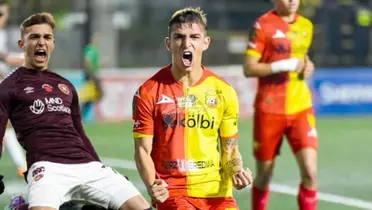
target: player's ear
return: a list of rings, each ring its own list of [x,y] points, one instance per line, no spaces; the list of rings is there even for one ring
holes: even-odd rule
[[[167,37],[165,39],[165,45],[167,50],[170,51],[171,51],[170,43],[170,39],[171,38]]]
[[[204,46],[203,50],[207,50],[209,47],[211,40],[212,39],[208,36],[207,35],[204,39]]]
[[[24,50],[24,41],[22,40],[18,40],[18,47],[22,50]]]

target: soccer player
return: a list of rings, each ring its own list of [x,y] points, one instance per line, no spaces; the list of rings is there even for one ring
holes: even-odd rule
[[[299,0],[274,0],[275,9],[258,18],[254,24],[250,36],[244,68],[244,76],[249,77],[259,77],[258,90],[255,101],[253,141],[254,154],[256,161],[256,173],[253,185],[252,210],[263,210],[267,208],[269,193],[269,184],[271,179],[276,157],[279,153],[280,147],[284,136],[286,136],[298,163],[301,176],[298,198],[299,210],[316,210],[317,201],[316,197],[317,191],[317,171],[316,167],[317,151],[318,144],[314,112],[312,106],[311,93],[304,78],[310,77],[314,70],[314,65],[307,56],[308,51],[312,41],[313,27],[311,21],[297,14]]]
[[[66,79],[48,69],[49,60],[55,46],[54,33],[55,23],[52,15],[48,13],[33,14],[23,22],[20,27],[21,37],[18,44],[25,54],[25,64],[11,72],[0,84],[0,136],[4,135],[7,122],[9,118],[19,137],[18,139],[26,151],[28,171],[27,175],[28,191],[28,208],[32,210],[58,210],[62,203],[72,200],[91,203],[106,208],[125,210],[139,210],[150,209],[150,206],[133,185],[123,176],[101,163],[97,154],[85,133],[82,125],[79,105],[79,101],[75,87]],[[13,209],[19,209],[20,203],[17,207],[11,205]]]
[[[8,52],[7,44],[8,44],[7,34],[4,28],[8,20],[9,14],[9,9],[7,3],[2,0],[0,2],[0,62],[0,78],[3,78],[6,74],[10,72],[10,66],[19,66],[23,64],[24,60],[23,55],[20,53]],[[11,158],[15,164],[17,168],[17,174],[23,178],[23,173],[27,170],[26,163],[26,159],[22,149],[17,139],[16,134],[10,123],[9,123],[6,130],[4,137],[4,144]]]
[[[242,189],[251,183],[252,179],[250,169],[244,169],[241,155],[238,146],[238,126],[239,104],[236,92],[233,87],[211,71],[202,65],[202,53],[209,48],[210,39],[207,35],[207,21],[204,13],[198,8],[186,8],[175,12],[169,21],[168,36],[165,40],[167,49],[172,52],[172,63],[164,67],[142,85],[135,94],[133,100],[133,110],[135,149],[135,159],[138,170],[146,186],[155,206],[158,210],[195,209],[212,210],[239,209],[232,193],[233,186],[237,189]]]
[[[100,66],[100,55],[96,44],[97,40],[94,36],[84,50],[84,76],[85,84],[79,92],[79,97],[82,103],[81,108],[83,119],[85,119],[88,113],[93,104],[98,102],[103,96],[103,92],[99,78],[98,73]]]

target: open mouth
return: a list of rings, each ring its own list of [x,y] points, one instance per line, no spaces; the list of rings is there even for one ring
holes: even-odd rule
[[[45,50],[41,49],[40,49],[36,51],[35,54],[35,58],[38,60],[44,60],[47,56],[47,54]]]
[[[193,55],[192,55],[191,51],[184,51],[182,57],[183,64],[188,67],[191,66],[192,60]]]

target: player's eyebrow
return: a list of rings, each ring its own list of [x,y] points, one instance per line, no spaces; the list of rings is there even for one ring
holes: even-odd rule
[[[187,35],[184,34],[175,32],[174,34],[173,32],[173,36],[176,37],[183,37]]]
[[[46,33],[42,35],[43,34],[37,33],[31,33],[27,36],[30,37],[41,37],[42,36],[47,37],[51,37],[54,35],[51,33]]]
[[[173,32],[173,37],[179,38],[187,36],[186,34],[182,34],[182,33],[175,32],[174,34]],[[192,37],[200,36],[203,34],[199,33],[194,33],[189,35]]]

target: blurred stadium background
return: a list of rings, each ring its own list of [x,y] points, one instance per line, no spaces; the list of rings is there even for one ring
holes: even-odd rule
[[[55,16],[58,26],[56,33],[57,46],[52,59],[52,68],[67,77],[79,88],[82,84],[82,66],[83,50],[92,34],[96,35],[101,56],[102,67],[100,73],[104,85],[105,95],[101,102],[91,110],[91,114],[85,119],[86,130],[104,161],[126,175],[145,192],[133,162],[133,144],[130,119],[132,95],[140,84],[162,66],[166,65],[170,60],[170,54],[165,50],[163,41],[167,33],[167,21],[171,14],[177,9],[187,6],[200,6],[208,15],[210,34],[213,40],[212,45],[205,55],[205,63],[234,85],[240,97],[241,109],[241,149],[247,166],[254,170],[251,145],[251,122],[252,104],[256,86],[255,79],[243,79],[241,66],[247,41],[247,35],[251,25],[256,18],[271,8],[271,0],[85,0],[10,0],[10,17],[6,30],[10,37],[9,49],[17,50],[16,44],[19,37],[19,24],[33,12],[50,12]],[[312,20],[315,26],[314,40],[310,55],[317,67],[314,77],[308,81],[314,93],[314,104],[318,117],[320,144],[319,156],[320,210],[337,210],[372,209],[372,154],[371,150],[372,76],[372,48],[371,33],[372,15],[371,11],[372,1],[368,0],[302,0],[301,13]],[[272,188],[270,210],[289,210],[296,209],[296,194],[299,174],[296,167],[296,163],[286,143],[277,162]],[[0,164],[0,174],[4,174],[7,187],[7,192],[0,197],[0,207],[5,206],[12,194],[26,192],[27,187],[16,175],[16,169],[5,152]],[[242,210],[250,210],[250,193],[249,189],[235,193]]]

